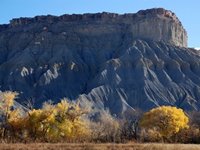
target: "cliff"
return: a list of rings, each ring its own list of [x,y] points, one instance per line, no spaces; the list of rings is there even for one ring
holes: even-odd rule
[[[128,109],[140,108],[146,110],[159,105],[174,105],[186,109],[199,109],[200,105],[199,101],[200,97],[200,57],[199,52],[192,49],[187,48],[187,35],[181,23],[173,12],[159,8],[157,9],[144,10],[134,14],[125,14],[121,15],[112,13],[105,13],[74,15],[64,15],[59,17],[53,16],[37,16],[33,18],[12,19],[9,25],[0,25],[0,90],[10,90],[20,92],[18,102],[30,100],[34,101],[36,106],[41,106],[42,102],[50,99],[56,101],[64,97],[81,100],[83,104],[92,105],[99,108],[109,108],[112,113],[120,114],[124,112]]]
[[[130,34],[134,38],[148,39],[158,41],[163,41],[178,46],[187,47],[187,34],[181,23],[174,13],[168,10],[161,8],[156,9],[142,10],[137,13],[133,14],[125,14],[121,15],[112,13],[106,13],[106,12],[94,14],[87,14],[79,15],[75,14],[71,15],[65,15],[57,17],[49,15],[47,16],[37,16],[33,18],[24,18],[14,19],[10,21],[10,28],[13,28],[21,26],[30,26],[34,24],[38,24],[50,26],[49,27],[51,31],[54,26],[56,29],[56,24],[60,24],[63,30],[65,25],[69,26],[78,33],[85,34],[93,34],[98,35],[102,32],[109,33],[114,31],[118,34]],[[96,30],[93,30],[91,26],[95,26]],[[82,29],[76,30],[80,25]],[[87,31],[84,31],[83,28],[87,28]],[[112,31],[109,29],[112,28]]]

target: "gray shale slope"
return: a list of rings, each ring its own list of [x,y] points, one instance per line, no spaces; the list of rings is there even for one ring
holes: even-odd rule
[[[4,25],[0,25],[0,90],[10,90],[20,92],[18,102],[33,100],[38,108],[43,102],[50,99],[56,101],[61,98],[66,97],[72,100],[80,100],[85,104],[100,108],[108,108],[112,113],[119,114],[123,113],[128,109],[132,109],[139,108],[145,110],[161,105],[174,105],[186,109],[200,109],[200,55],[198,51],[187,48],[187,34],[181,23],[173,12],[160,8],[142,10],[134,14],[125,14],[121,15],[117,14],[104,12],[95,14],[53,16],[37,16],[33,18],[22,18],[10,20],[10,24]]]

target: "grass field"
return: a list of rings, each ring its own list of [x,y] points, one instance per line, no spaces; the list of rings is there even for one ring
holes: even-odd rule
[[[60,143],[56,144],[42,143],[37,143],[33,144],[0,144],[0,150],[200,150],[200,145],[186,144],[76,144]]]

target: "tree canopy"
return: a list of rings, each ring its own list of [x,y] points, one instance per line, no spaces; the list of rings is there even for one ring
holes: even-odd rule
[[[168,106],[164,106],[156,108],[155,108],[146,113],[145,113],[140,122],[140,126],[146,129],[154,129],[160,133],[160,134],[163,138],[167,138],[171,136],[176,133],[178,133],[181,129],[188,128],[188,124],[189,120],[187,116],[185,114],[182,109],[174,107]]]

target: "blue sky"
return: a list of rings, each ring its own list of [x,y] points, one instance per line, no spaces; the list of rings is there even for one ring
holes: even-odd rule
[[[188,43],[189,47],[200,47],[200,37],[199,39],[200,31],[200,14],[199,10],[200,4],[200,0],[0,0],[0,24],[8,23],[12,18],[25,17],[32,17],[38,15],[46,15],[48,14],[57,15],[77,13],[93,13],[107,11],[107,12],[124,13],[134,13],[142,9],[146,9],[156,7],[162,7],[173,11],[178,16],[188,33]]]

